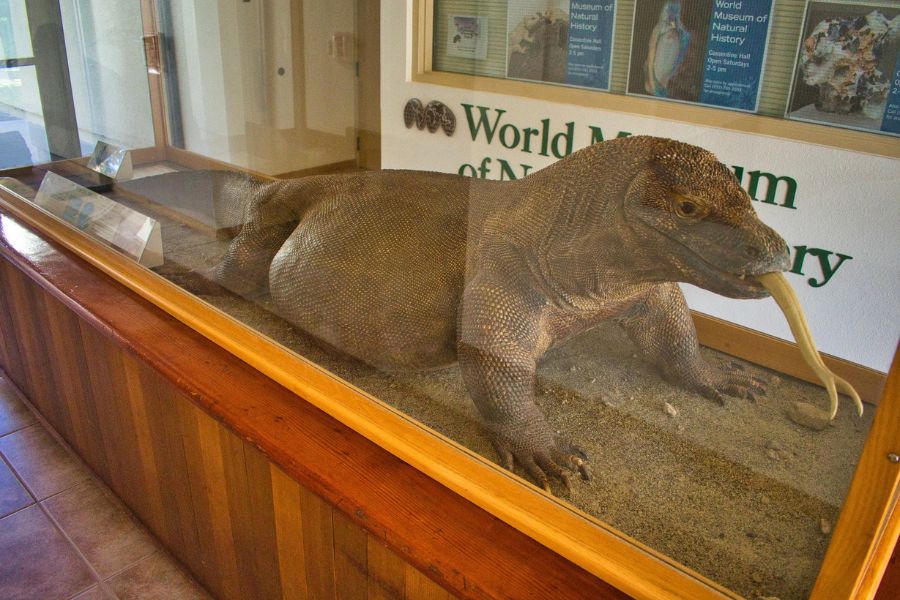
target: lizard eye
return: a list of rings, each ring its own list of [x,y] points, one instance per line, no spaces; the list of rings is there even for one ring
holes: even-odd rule
[[[683,198],[677,198],[675,204],[675,211],[678,216],[686,218],[697,216],[700,212],[697,203],[691,200],[681,197]]]

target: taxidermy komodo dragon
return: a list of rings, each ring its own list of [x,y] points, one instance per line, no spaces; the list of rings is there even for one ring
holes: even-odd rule
[[[229,172],[214,172],[224,218],[244,224],[221,261],[207,274],[214,282],[241,295],[268,288],[278,313],[288,321],[339,350],[385,370],[431,369],[458,361],[467,388],[488,429],[503,465],[511,470],[514,459],[547,490],[550,475],[569,483],[567,468],[589,477],[585,453],[574,443],[555,434],[534,402],[535,370],[547,349],[605,320],[615,320],[669,381],[721,402],[726,395],[749,398],[764,391],[764,383],[740,371],[716,369],[701,358],[694,324],[677,282],[686,282],[732,298],[762,298],[772,292],[780,304],[792,293],[781,273],[790,267],[788,248],[782,238],[757,218],[750,199],[731,172],[708,151],[677,141],[651,137],[628,137],[592,145],[522,179],[504,182],[478,180],[455,175],[407,171],[364,172],[268,182]],[[805,358],[828,386],[833,419],[837,405],[836,385],[859,399],[848,384],[826,370],[811,342],[801,342]],[[808,328],[798,308],[784,310],[797,340],[809,339]]]

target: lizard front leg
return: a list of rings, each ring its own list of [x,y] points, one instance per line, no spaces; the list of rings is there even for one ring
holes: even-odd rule
[[[764,382],[733,367],[717,368],[706,362],[701,355],[695,327],[684,297],[678,285],[674,283],[656,285],[649,293],[645,300],[633,306],[627,314],[617,320],[646,357],[657,364],[667,380],[699,393],[722,404],[726,395],[752,399],[766,391]]]
[[[536,359],[543,353],[541,328],[540,301],[516,292],[514,287],[483,282],[481,277],[466,287],[463,300],[458,347],[459,363],[466,386],[487,426],[503,466],[512,471],[514,458],[536,482],[549,492],[549,476],[559,477],[569,489],[571,484],[565,469],[577,470],[585,480],[590,478],[585,452],[564,438],[555,434],[534,401]]]

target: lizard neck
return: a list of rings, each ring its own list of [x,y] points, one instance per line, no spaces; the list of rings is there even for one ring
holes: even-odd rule
[[[645,148],[649,140],[637,138],[626,144],[600,144],[581,151],[521,181],[521,201],[515,207],[514,235],[521,236],[520,247],[529,249],[526,257],[530,263],[530,270],[552,301],[585,309],[609,302],[611,298],[629,296],[661,281],[658,262],[643,254],[639,238],[623,217],[624,199],[633,178],[645,166],[650,150]]]

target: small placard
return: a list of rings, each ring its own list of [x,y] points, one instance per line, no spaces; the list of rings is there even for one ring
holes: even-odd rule
[[[511,0],[508,5],[507,20],[507,78],[531,80],[604,90],[608,90],[610,81],[613,34],[615,30],[616,0]]]
[[[155,220],[55,174],[49,171],[45,176],[33,202],[37,205],[88,234],[103,240],[145,266],[155,267],[164,263],[159,223]]]
[[[133,175],[133,168],[131,154],[127,149],[115,146],[102,141],[98,141],[87,165],[88,168],[100,174],[122,182],[131,179]]]
[[[447,46],[447,55],[453,57],[484,60],[487,56],[488,38],[488,17],[477,16],[451,15],[449,21],[449,30]]]

